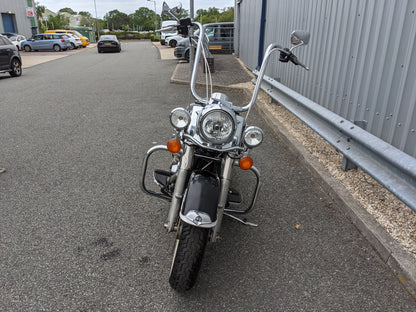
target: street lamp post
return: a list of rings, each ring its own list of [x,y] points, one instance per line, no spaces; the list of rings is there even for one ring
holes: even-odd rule
[[[97,10],[96,4],[96,0],[94,0],[95,12],[96,19],[95,20],[95,24],[97,35],[96,35],[97,37],[93,39],[97,39],[94,41],[97,41],[99,37],[98,21]]]
[[[156,5],[156,0],[146,0],[154,3],[155,18],[154,20],[155,28],[155,33],[156,35],[157,25],[157,20]]]

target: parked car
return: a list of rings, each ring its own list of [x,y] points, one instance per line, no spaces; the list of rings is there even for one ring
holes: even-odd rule
[[[232,53],[234,49],[233,50],[234,32],[234,23],[230,22],[226,22],[222,23],[212,23],[204,25],[205,33],[208,39],[208,47],[210,52],[215,53]],[[189,38],[185,38],[177,42],[174,52],[174,55],[179,59],[184,59],[189,60]],[[200,32],[196,31],[194,35],[198,36]]]
[[[15,33],[11,33],[7,32],[6,33],[2,33],[2,35],[7,37],[8,38],[19,35]]]
[[[47,33],[43,34],[39,34],[35,35],[31,38],[21,43],[21,47],[27,52],[34,50],[53,50],[58,52],[62,50],[64,51],[71,47],[70,41],[65,34],[56,34]]]
[[[97,44],[97,48],[99,53],[106,51],[120,52],[121,50],[121,45],[119,41],[115,35],[101,35]]]
[[[16,35],[18,36],[13,36],[9,37],[9,40],[19,49],[17,50],[21,50],[21,43],[26,40],[26,37],[22,35]]]
[[[69,40],[71,45],[71,49],[77,49],[81,47],[82,47],[82,42],[80,38],[70,33],[68,33],[63,36],[67,36]]]
[[[82,43],[82,46],[85,47],[89,45],[89,39],[77,31],[75,30],[55,29],[57,30],[46,30],[45,33],[55,33],[59,34],[63,33],[68,34],[72,34],[80,38]]]
[[[0,35],[0,72],[7,72],[13,77],[21,76],[22,72],[22,63],[19,51],[16,47],[6,36]]]
[[[181,35],[172,35],[174,36],[167,37],[165,40],[166,45],[168,45],[173,48],[175,48],[177,44],[177,42],[183,39],[184,37]]]
[[[162,26],[161,33],[161,38],[160,42],[162,46],[163,45],[167,44],[166,41],[167,38],[171,36],[178,35],[178,33],[176,29],[168,30],[163,30],[171,26],[176,25],[179,23],[175,20],[169,20],[165,21],[162,21],[161,28]]]

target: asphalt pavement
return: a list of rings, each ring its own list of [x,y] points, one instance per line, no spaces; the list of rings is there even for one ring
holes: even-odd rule
[[[208,246],[198,281],[194,289],[185,294],[179,294],[169,288],[168,279],[174,234],[167,234],[163,229],[169,203],[145,195],[139,190],[140,169],[144,153],[154,144],[164,144],[173,133],[167,117],[173,108],[190,104],[192,97],[187,86],[169,83],[177,64],[177,60],[161,60],[158,51],[149,41],[123,43],[123,52],[98,54],[95,49],[87,49],[79,53],[27,68],[19,79],[0,74],[0,166],[8,170],[0,175],[0,311],[331,311],[416,311],[416,303],[368,242],[306,168],[302,166],[284,141],[280,140],[255,111],[251,113],[248,124],[261,126],[267,135],[264,144],[252,153],[255,163],[262,174],[263,184],[255,209],[248,217],[249,221],[260,224],[257,228],[245,226],[233,220],[225,219],[221,241]],[[243,93],[230,91],[230,97],[234,104],[248,101]],[[236,187],[248,188],[243,175],[236,174]]]

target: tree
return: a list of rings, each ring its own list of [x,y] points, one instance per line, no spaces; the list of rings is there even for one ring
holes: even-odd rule
[[[92,16],[90,12],[82,11],[78,12],[78,14],[82,16],[91,17]]]
[[[60,9],[58,12],[58,13],[62,13],[64,12],[68,13],[72,15],[77,15],[77,12],[74,11],[70,8],[62,8],[64,9]]]
[[[202,23],[202,24],[218,22],[232,22],[234,19],[234,8],[232,7],[227,8],[223,9],[223,12],[220,12],[220,10],[216,8],[212,7],[207,10],[200,9],[196,11],[197,17],[196,15],[195,20]]]
[[[44,25],[43,18],[43,14],[45,13],[46,7],[42,5],[38,4],[40,3],[35,3],[36,13],[37,20],[40,33],[42,33],[46,30],[46,26]]]
[[[155,12],[145,7],[140,7],[139,9],[135,11],[135,13],[129,15],[130,25],[135,25],[135,27],[139,27],[142,30],[147,31],[154,30],[155,25],[154,24],[155,16]]]
[[[64,16],[65,15],[59,15],[59,14],[55,16],[49,16],[49,18],[47,22],[47,25],[49,29],[69,29],[69,18]]]
[[[92,16],[91,13],[82,11],[78,14],[81,15],[80,24],[82,26],[93,27],[94,23],[95,25],[95,20]]]
[[[229,8],[225,10],[221,13],[219,19],[218,17],[218,22],[233,22],[234,20],[234,7],[229,7]]]
[[[104,19],[108,26],[108,28],[113,29],[121,29],[123,25],[128,25],[129,23],[129,19],[128,15],[117,10],[113,10],[105,14]]]

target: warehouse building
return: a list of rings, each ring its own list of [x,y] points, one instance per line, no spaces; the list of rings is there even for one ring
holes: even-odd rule
[[[37,23],[36,16],[35,4],[33,0],[16,0],[12,1],[8,0],[0,0],[0,33],[16,33],[21,34],[27,37],[30,37],[34,34],[38,33],[38,27]]]

